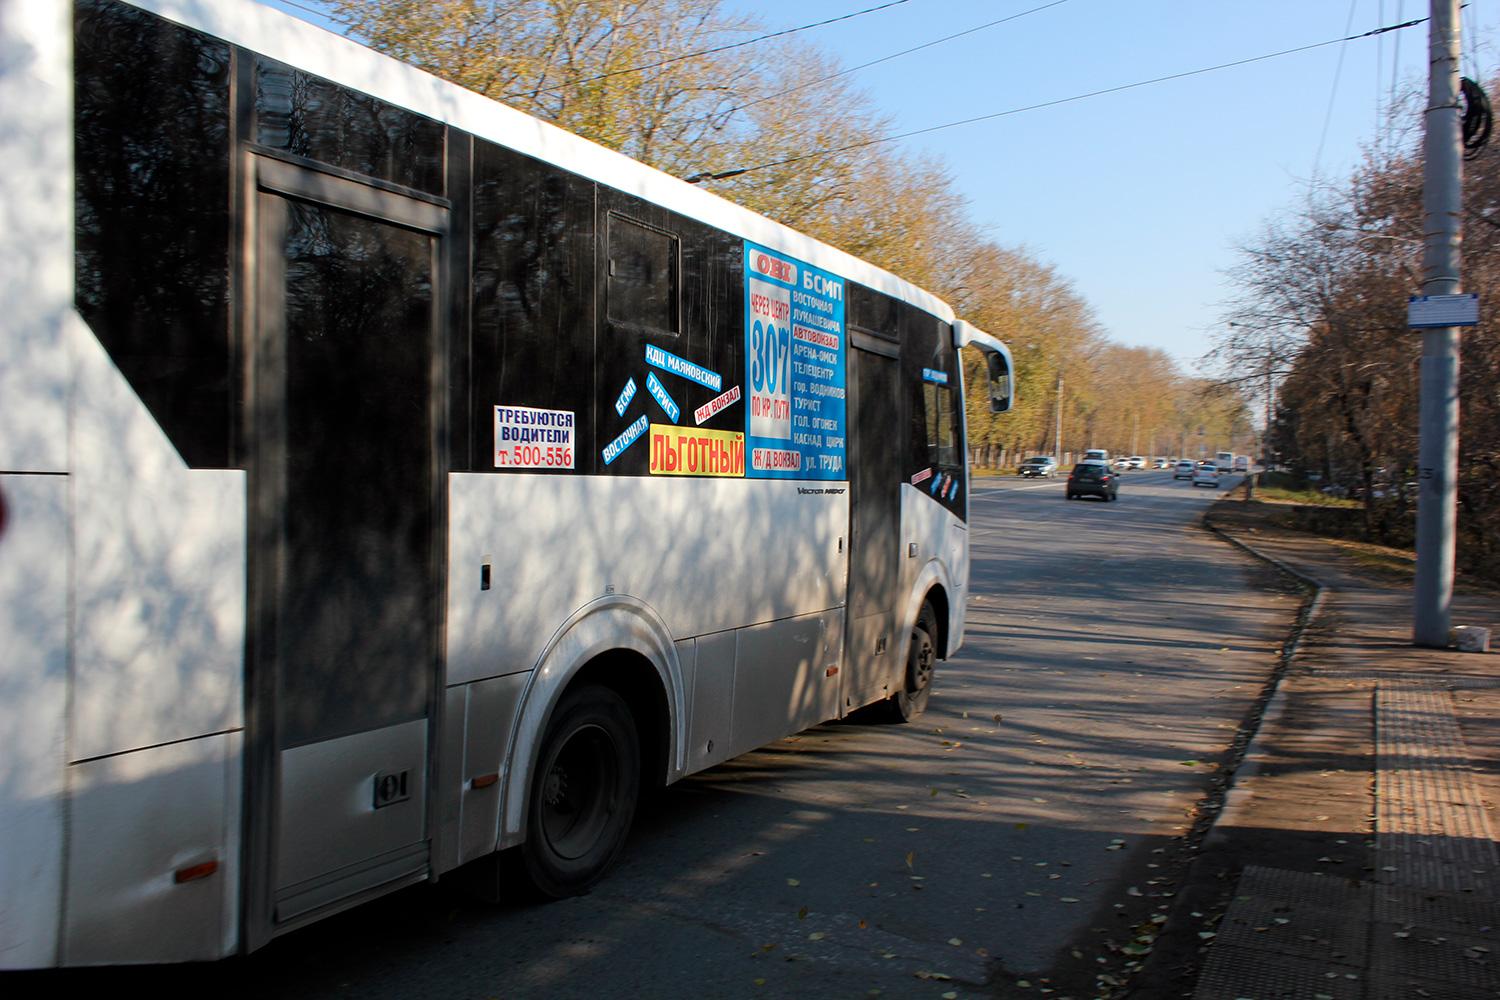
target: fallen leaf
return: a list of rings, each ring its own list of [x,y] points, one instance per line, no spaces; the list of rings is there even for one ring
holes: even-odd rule
[[[905,863],[909,870],[913,868],[915,856],[915,851],[909,851],[905,856]]]
[[[798,920],[805,919],[808,913],[808,906],[801,906],[798,911]]]
[[[822,940],[825,936],[825,932],[814,932],[808,935],[808,940],[813,941],[817,941]]]
[[[800,885],[800,881],[795,878],[787,878],[786,883],[788,886],[795,887]]]

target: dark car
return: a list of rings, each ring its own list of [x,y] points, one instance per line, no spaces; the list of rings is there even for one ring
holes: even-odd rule
[[[1070,500],[1085,496],[1097,496],[1106,501],[1117,500],[1119,475],[1102,462],[1085,461],[1075,465],[1067,480],[1066,497]]]

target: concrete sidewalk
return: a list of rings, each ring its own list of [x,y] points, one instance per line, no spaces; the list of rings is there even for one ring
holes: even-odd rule
[[[1319,593],[1295,654],[1238,771],[1204,851],[1234,884],[1221,920],[1201,937],[1210,942],[1193,995],[1200,1000],[1447,998],[1500,997],[1500,854],[1495,839],[1500,818],[1500,656],[1419,649],[1411,646],[1411,588],[1325,541],[1234,514],[1232,500],[1217,504],[1213,522],[1221,533],[1317,585]],[[1488,626],[1500,640],[1500,593],[1462,588],[1455,602],[1453,624]]]

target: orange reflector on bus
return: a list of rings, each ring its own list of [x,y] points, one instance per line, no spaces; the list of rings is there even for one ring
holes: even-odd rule
[[[178,869],[174,874],[174,882],[180,884],[208,877],[216,873],[219,866],[218,861],[214,860]]]
[[[471,788],[476,789],[486,788],[497,783],[499,779],[498,773],[490,773],[474,777],[471,781]]]

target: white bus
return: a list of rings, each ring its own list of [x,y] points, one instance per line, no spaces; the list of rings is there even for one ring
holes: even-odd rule
[[[463,874],[504,893],[513,866],[546,895],[578,894],[602,876],[622,847],[639,794],[806,727],[882,702],[900,719],[924,708],[934,664],[961,644],[969,572],[961,346],[989,351],[991,408],[1009,407],[1009,353],[934,297],[878,269],[700,190],[301,22],[245,0],[18,0],[0,3],[0,150],[8,173],[0,214],[0,693],[0,968],[214,959],[248,951],[318,918],[414,883]]]

